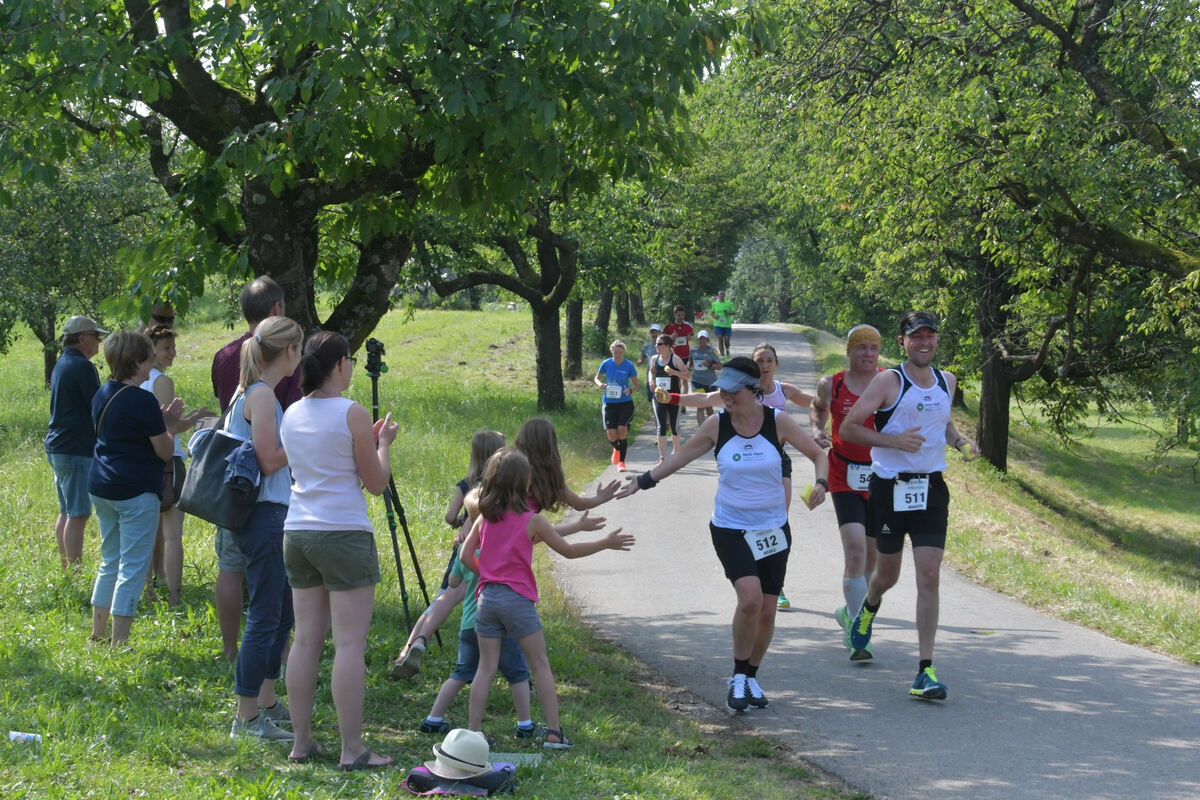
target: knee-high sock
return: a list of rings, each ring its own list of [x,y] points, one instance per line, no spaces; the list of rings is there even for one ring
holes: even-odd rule
[[[843,578],[843,592],[846,603],[846,607],[850,616],[853,617],[861,607],[866,596],[868,587],[866,576],[859,576],[854,578]]]

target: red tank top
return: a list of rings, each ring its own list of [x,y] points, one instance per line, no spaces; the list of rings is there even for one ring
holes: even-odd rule
[[[853,491],[846,483],[847,463],[865,464],[870,465],[872,458],[869,446],[850,443],[841,438],[840,429],[843,421],[859,397],[845,385],[845,370],[833,374],[830,405],[832,434],[832,457],[829,464],[830,492]],[[874,418],[870,415],[863,426],[874,429]]]

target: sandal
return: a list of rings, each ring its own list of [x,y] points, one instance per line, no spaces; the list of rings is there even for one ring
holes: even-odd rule
[[[546,728],[543,731],[543,736],[548,737],[553,736],[558,740],[553,742],[547,738],[543,740],[543,748],[555,750],[568,750],[574,747],[573,742],[568,739],[561,730]]]
[[[379,769],[386,768],[392,766],[395,760],[390,757],[379,755],[368,749],[361,754],[353,763],[340,763],[339,767],[341,771],[355,771]],[[375,764],[369,762],[373,755],[380,758],[386,758],[386,762]]]
[[[317,759],[317,758],[326,754],[326,748],[318,742],[314,741],[306,753],[299,755],[293,755],[289,754],[288,761],[295,763],[306,763]]]

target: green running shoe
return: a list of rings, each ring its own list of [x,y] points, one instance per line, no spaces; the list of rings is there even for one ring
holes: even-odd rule
[[[789,600],[786,597],[781,591],[777,599],[777,609],[789,609],[791,608]]]
[[[940,700],[947,698],[947,686],[938,680],[933,666],[929,666],[919,673],[909,691],[909,695],[923,699]]]
[[[850,617],[846,606],[841,606],[835,610],[834,615],[842,630],[844,643],[848,650],[851,649],[850,644],[850,626],[852,621]]]

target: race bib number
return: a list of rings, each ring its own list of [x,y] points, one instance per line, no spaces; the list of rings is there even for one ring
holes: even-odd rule
[[[929,477],[920,477],[905,481],[897,479],[894,486],[893,507],[894,511],[916,511],[925,510],[927,506],[929,485]]]
[[[621,400],[624,394],[624,390],[622,386],[617,384],[606,384],[605,391],[605,398],[612,400]]]
[[[782,552],[788,548],[787,538],[781,528],[759,530],[749,530],[745,532],[745,539],[755,560],[760,560],[766,557]]]
[[[686,346],[688,342],[688,337],[684,336],[677,336],[675,339],[676,346]]]
[[[846,479],[848,487],[853,491],[868,492],[871,477],[873,473],[870,465],[858,464],[847,464],[847,474]]]
[[[655,385],[657,389],[669,392],[671,385],[671,377],[655,377]]]

